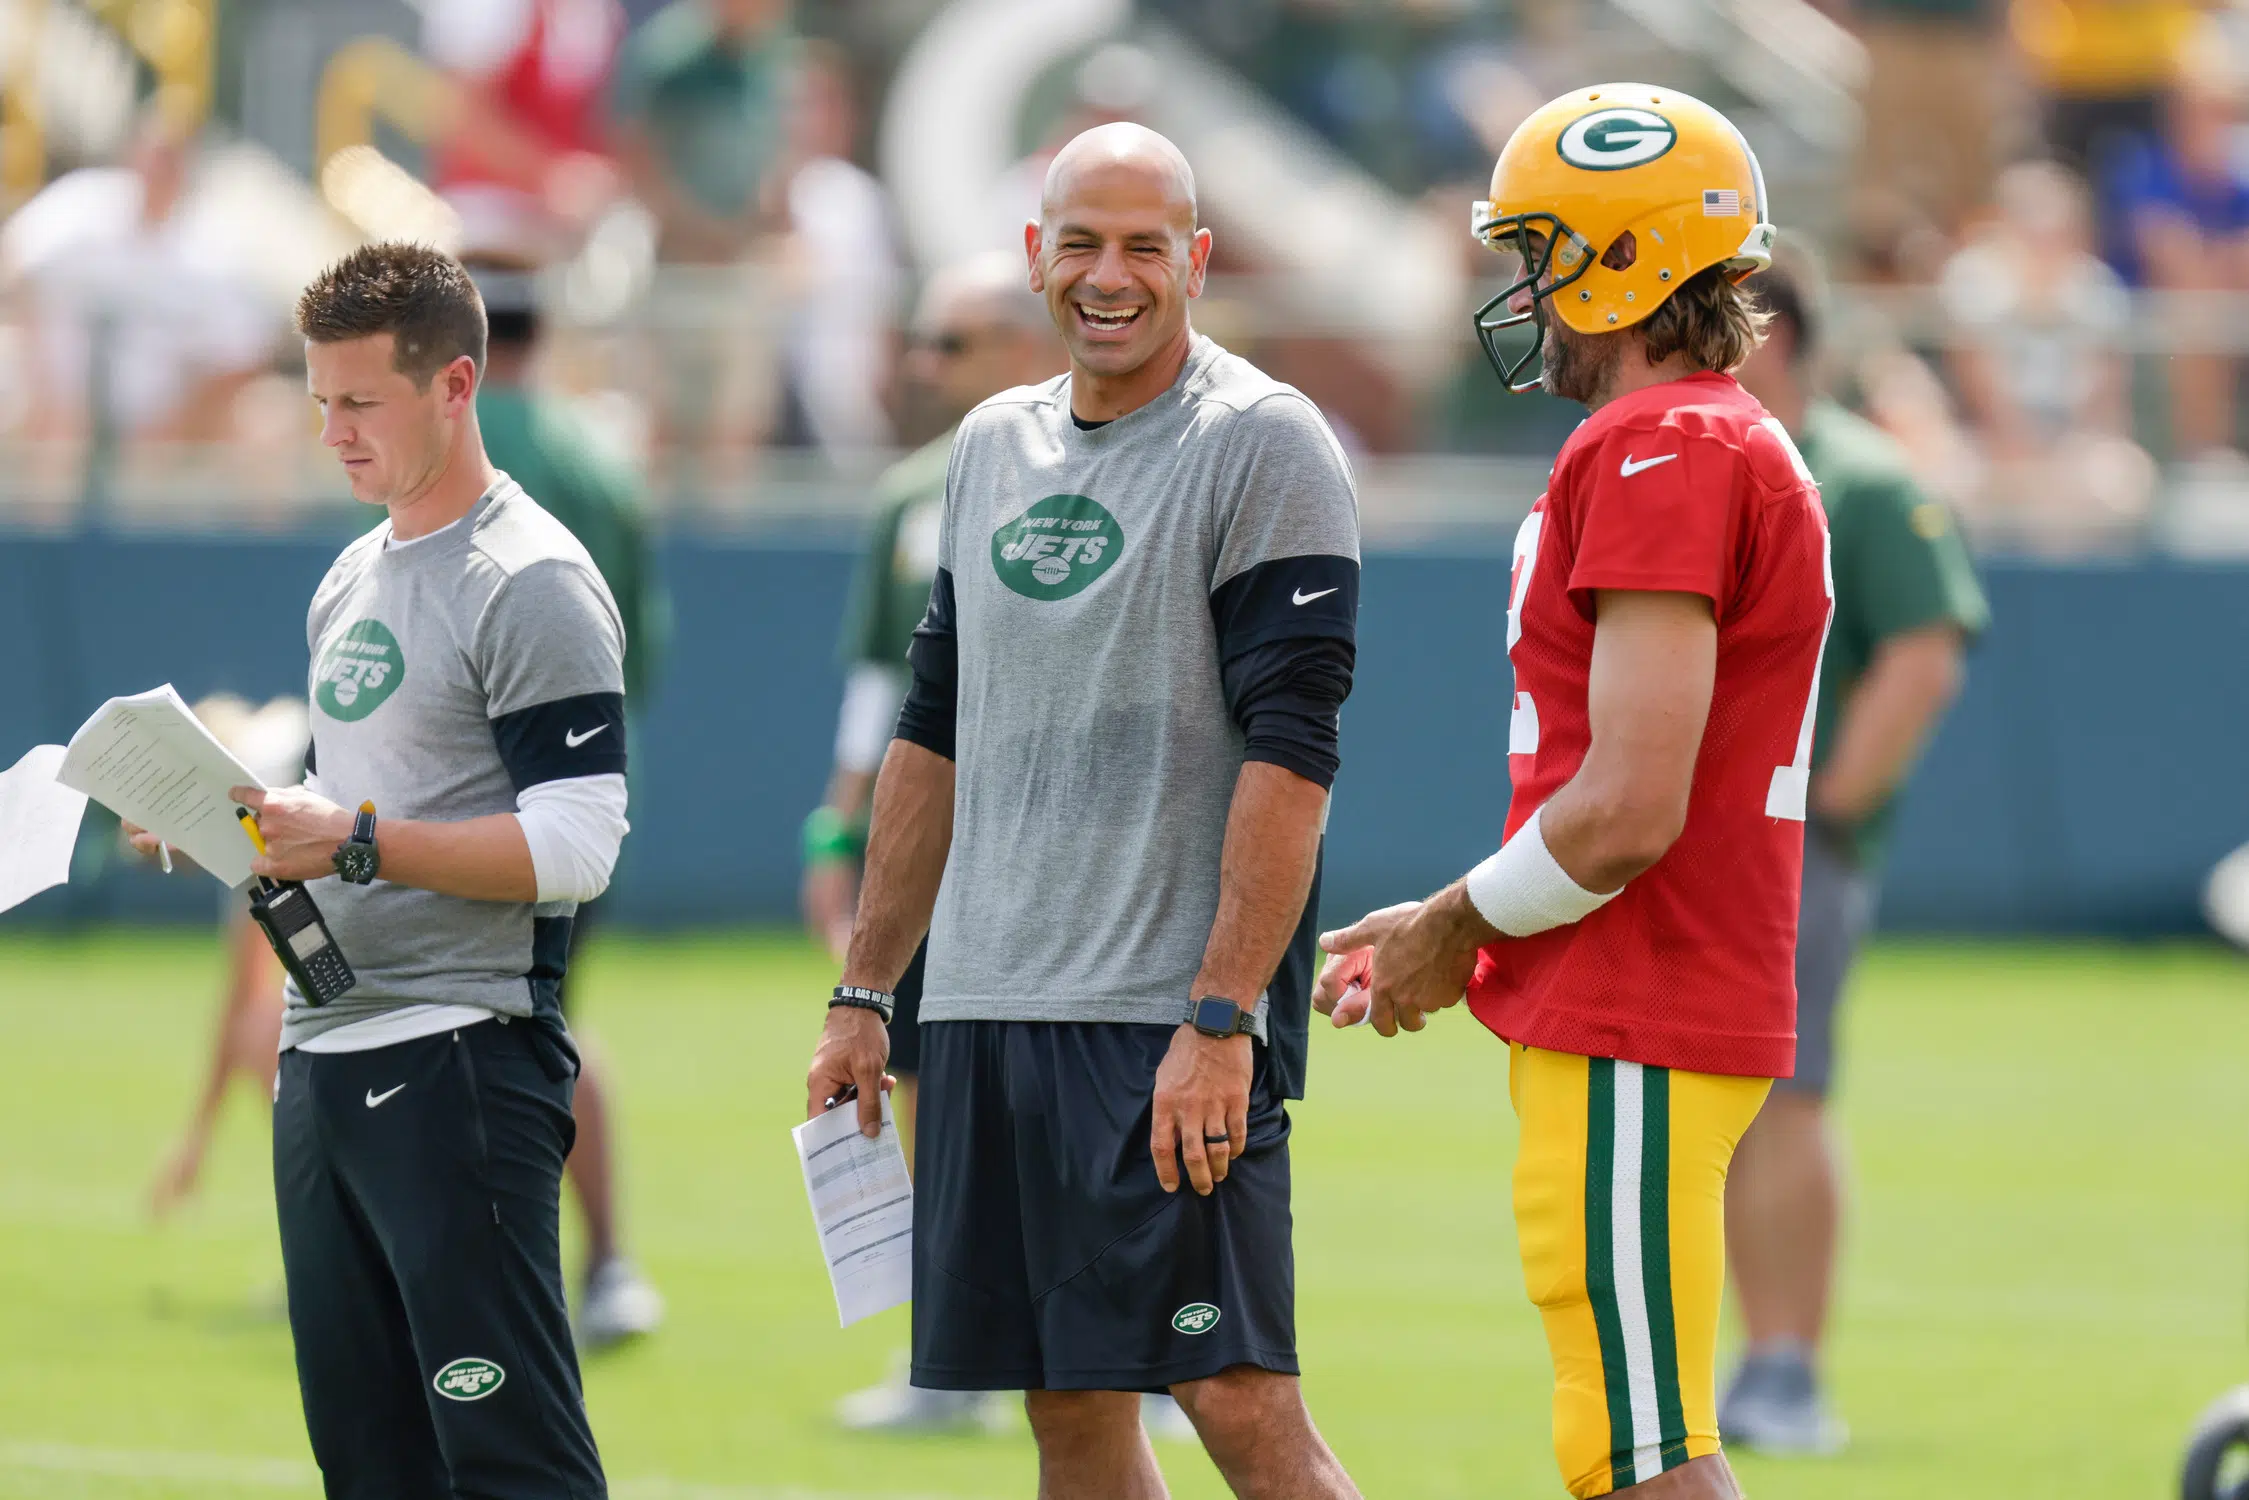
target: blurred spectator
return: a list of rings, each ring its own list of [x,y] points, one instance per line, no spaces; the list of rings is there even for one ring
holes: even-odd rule
[[[700,464],[738,465],[770,426],[775,403],[771,275],[765,259],[786,212],[778,174],[784,145],[787,84],[795,50],[786,0],[673,0],[629,38],[619,63],[614,97],[619,154],[634,193],[656,221],[659,274],[646,309],[652,332],[650,383],[659,440],[693,472]]]
[[[260,929],[249,920],[246,905],[231,889],[221,889],[217,903],[221,941],[227,963],[224,997],[212,1038],[200,1091],[186,1127],[162,1162],[149,1191],[152,1216],[163,1220],[194,1194],[226,1096],[237,1077],[253,1085],[261,1102],[271,1101],[278,1064],[281,1023],[285,1005],[284,972]],[[216,739],[267,786],[284,787],[302,784],[311,736],[308,705],[300,698],[275,698],[259,709],[234,694],[216,693],[197,701],[191,710]]]
[[[1145,49],[1126,42],[1113,42],[1097,49],[1076,69],[1067,105],[1042,134],[1033,149],[1001,172],[990,188],[983,211],[984,237],[977,249],[998,248],[1023,253],[1025,225],[1041,217],[1045,177],[1055,155],[1075,136],[1109,122],[1141,120],[1159,84],[1159,64]]]
[[[791,88],[785,201],[792,240],[792,305],[783,352],[786,392],[798,437],[834,455],[890,447],[894,435],[884,401],[891,365],[893,329],[902,279],[889,203],[879,182],[852,161],[860,121],[849,58],[831,42],[805,42]]]
[[[2005,50],[1998,0],[1857,0],[1855,21],[1869,60],[1862,105],[1864,128],[1850,204],[1851,226],[1864,275],[1874,278],[1920,280],[1933,271],[1947,241],[1986,200],[1999,159]]]
[[[661,260],[713,266],[737,261],[772,223],[769,174],[781,155],[785,133],[786,84],[795,46],[786,28],[787,0],[674,0],[632,36],[619,65],[615,100],[621,153],[634,190],[658,221]]]
[[[1980,486],[1960,500],[1981,529],[2044,550],[2072,550],[2122,540],[2143,522],[2154,489],[2154,464],[2129,435],[2129,366],[2120,341],[2129,320],[2129,297],[2119,277],[2092,252],[2089,201],[2080,181],[2054,162],[2028,162],[2008,168],[1998,183],[1995,221],[1945,266],[1940,288],[1942,307],[1957,331],[1950,367],[1987,465]]]
[[[607,152],[606,95],[627,19],[617,0],[447,0],[424,8],[423,51],[456,85],[456,112],[432,156],[433,186],[460,215],[467,242],[537,245],[543,257],[569,253],[597,214],[617,196],[621,179]]]
[[[654,572],[638,477],[594,440],[568,405],[542,391],[532,378],[544,331],[530,263],[510,255],[472,252],[463,256],[486,304],[489,327],[487,366],[477,391],[477,419],[488,456],[582,544],[609,588],[625,631],[624,682],[635,746],[642,745],[648,690],[670,635],[670,602]],[[574,1007],[585,943],[607,910],[604,900],[579,904],[569,932],[568,976],[558,998],[578,1042],[581,1064],[572,1102],[577,1137],[565,1165],[585,1220],[585,1265],[575,1327],[581,1348],[595,1350],[656,1331],[664,1315],[663,1299],[624,1254],[619,1224],[614,1118],[616,1075],[606,1055],[588,1034],[583,1009]]]
[[[243,227],[191,206],[196,147],[192,134],[161,109],[151,109],[134,134],[125,165],[77,169],[57,179],[23,206],[0,231],[0,265],[25,306],[30,364],[28,426],[33,437],[79,437],[97,411],[120,436],[186,441],[218,439],[231,433],[234,400],[274,352],[286,323],[245,273],[239,247]]]
[[[1429,448],[1458,453],[1552,455],[1584,417],[1582,408],[1541,391],[1513,394],[1498,378],[1477,340],[1462,336],[1451,343],[1451,366],[1425,397],[1421,439]],[[1472,308],[1504,287],[1520,267],[1511,256],[1500,256],[1467,230],[1469,204],[1486,197],[1488,178],[1481,177],[1433,189],[1422,196],[1417,209],[1446,230],[1459,255],[1464,282],[1475,290],[1465,303]],[[1510,135],[1519,118],[1505,124]]]
[[[2203,6],[2195,0],[2017,0],[2010,12],[2016,41],[2044,104],[2043,135],[2054,156],[2095,183],[2103,181],[2120,147],[2156,132],[2158,99],[2174,72],[2182,45],[2197,27]]]
[[[2163,107],[2160,134],[2135,138],[2117,151],[2110,192],[2125,241],[2117,257],[2125,270],[2153,289],[2181,293],[2238,293],[2249,289],[2249,178],[2241,160],[2241,86],[2228,57],[2217,48],[2198,48],[2185,58]],[[2206,459],[2235,448],[2235,361],[2221,354],[2178,352],[2168,362],[2175,457]],[[2188,351],[2197,343],[2197,324],[2207,324],[2208,310],[2189,304],[2172,326],[2172,335]]]
[[[1933,495],[1956,506],[1979,491],[1984,467],[1974,442],[1962,426],[1956,408],[1942,381],[1922,358],[1908,350],[1893,346],[1876,346],[1860,360],[1855,375],[1866,416],[1899,444],[1914,481]]]

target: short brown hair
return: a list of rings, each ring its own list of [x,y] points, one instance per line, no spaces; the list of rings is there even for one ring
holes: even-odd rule
[[[1694,275],[1639,325],[1649,362],[1656,363],[1682,352],[1700,369],[1724,373],[1739,367],[1763,340],[1773,314],[1759,306],[1745,287],[1729,279],[1723,267],[1712,266]]]
[[[314,343],[335,343],[389,333],[395,338],[394,368],[421,386],[458,357],[470,356],[481,374],[486,361],[487,321],[483,303],[466,270],[456,258],[425,245],[386,241],[359,248],[323,271],[301,294],[294,319],[301,336]]]

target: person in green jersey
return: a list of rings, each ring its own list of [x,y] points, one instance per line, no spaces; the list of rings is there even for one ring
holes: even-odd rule
[[[1748,1348],[1719,1406],[1724,1440],[1772,1452],[1833,1453],[1847,1436],[1821,1394],[1817,1363],[1834,1277],[1842,1197],[1837,1145],[1828,1126],[1826,1103],[1833,1079],[1835,1012],[1858,945],[1871,922],[1885,837],[1898,793],[1961,684],[1965,651],[1988,622],[1988,608],[1948,509],[1918,488],[1894,443],[1879,429],[1824,397],[1816,374],[1823,307],[1818,268],[1806,255],[1785,253],[1753,284],[1773,320],[1771,336],[1736,376],[1789,431],[1820,488],[1830,531],[1834,610],[1819,682],[1797,958],[1798,1039],[1795,1077],[1779,1081],[1733,1157],[1726,1202],[1728,1257],[1743,1311]]]
[[[995,251],[941,271],[930,280],[917,307],[904,373],[925,423],[942,423],[942,433],[892,466],[875,483],[876,515],[856,572],[840,643],[846,681],[828,795],[806,822],[803,909],[809,928],[840,957],[850,935],[871,792],[910,680],[906,652],[929,603],[953,433],[961,417],[989,395],[1059,375],[1067,362],[1042,303],[1030,292],[1019,258]],[[884,1431],[970,1423],[980,1414],[983,1393],[927,1391],[908,1385],[902,1368],[892,1380],[844,1398],[838,1416],[846,1427]],[[919,953],[897,991],[890,1069],[899,1079],[892,1100],[907,1150],[911,1153],[920,1034],[916,1023],[923,959]]]
[[[632,192],[654,221],[657,272],[645,299],[649,387],[665,460],[691,475],[698,464],[739,465],[769,424],[776,375],[774,337],[788,310],[777,303],[775,255],[787,224],[785,163],[790,85],[799,62],[789,0],[672,0],[635,29],[623,45],[614,74],[611,103],[618,160]]]
[[[643,708],[669,632],[669,601],[656,580],[644,518],[641,485],[627,464],[595,440],[562,403],[537,391],[530,378],[541,332],[530,266],[507,257],[471,255],[463,258],[487,305],[488,363],[477,397],[477,417],[491,462],[523,486],[584,545],[614,597],[627,635],[623,669],[628,704]],[[576,1329],[581,1345],[592,1350],[655,1331],[663,1319],[663,1301],[620,1250],[613,1137],[614,1090],[609,1068],[578,1026],[582,1065],[573,1104],[578,1136],[566,1166],[586,1224],[587,1256]],[[571,957],[575,960],[602,905],[580,904],[572,930]],[[575,985],[566,979],[560,997],[566,1014]]]

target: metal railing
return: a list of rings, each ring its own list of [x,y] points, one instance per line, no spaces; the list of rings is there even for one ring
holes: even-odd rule
[[[784,360],[799,309],[778,273],[739,269],[659,278],[654,287],[578,296],[564,274],[547,283],[551,332],[539,380],[568,400],[648,477],[652,507],[675,527],[722,533],[769,526],[854,528],[871,503],[871,479],[893,454],[878,451],[826,452],[777,446]],[[1463,284],[1450,333],[1424,333],[1408,361],[1351,358],[1371,332],[1351,309],[1285,278],[1214,278],[1196,313],[1199,327],[1308,389],[1354,446],[1368,536],[1379,545],[1498,544],[1539,492],[1571,410],[1499,395],[1468,332],[1467,311],[1481,291]],[[57,421],[30,423],[26,393],[47,377],[33,354],[43,341],[24,326],[0,323],[0,526],[161,528],[344,526],[352,512],[346,486],[318,437],[292,344],[276,343],[271,365],[236,392],[222,429],[190,442],[160,426],[135,432],[91,419],[98,391]],[[2127,434],[2159,458],[2169,457],[2168,359],[2188,354],[2249,358],[2249,294],[2141,294],[2106,340],[2076,346],[2126,357],[2139,376]],[[2236,472],[2201,462],[2165,470],[2155,498],[2135,520],[2064,549],[2162,544],[2249,550],[2249,461]],[[1948,318],[1934,292],[1854,287],[1840,290],[1831,344],[1849,356],[1884,351],[1915,358],[1940,394],[1950,351],[1973,346],[1983,335]],[[714,358],[739,367],[733,384],[754,407],[717,437],[666,406],[684,392],[708,402],[715,386],[679,362]],[[1443,452],[1438,426],[1425,417],[1453,393],[1473,403],[1467,436],[1497,453]],[[1413,414],[1386,451],[1369,451],[1353,414],[1376,407]],[[2004,545],[2038,545],[2035,506],[1988,535]],[[2241,520],[2185,536],[2168,522],[2181,510]],[[1513,420],[1534,413],[1511,452],[1474,424]],[[1956,398],[1949,417],[1972,449],[1976,435]]]

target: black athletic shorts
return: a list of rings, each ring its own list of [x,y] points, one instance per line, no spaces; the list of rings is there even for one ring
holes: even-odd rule
[[[912,1383],[932,1389],[1160,1390],[1241,1364],[1296,1374],[1288,1117],[1261,1043],[1256,1046],[1246,1151],[1208,1199],[1186,1184],[1167,1195],[1157,1181],[1149,1146],[1153,1079],[1177,1028],[1150,1024],[945,1021],[925,1024],[917,1122]]]
[[[899,1076],[917,1076],[921,1067],[922,1049],[918,1015],[923,988],[927,954],[926,937],[894,991],[894,1013],[888,1028],[890,1047],[888,1071]]]
[[[1878,893],[1874,880],[1847,858],[1821,830],[1813,828],[1805,836],[1795,973],[1798,996],[1795,1066],[1792,1077],[1775,1081],[1777,1089],[1825,1098],[1833,1090],[1836,1066],[1836,1030],[1841,998],[1859,948],[1872,922]]]
[[[559,1183],[574,1134],[571,1101],[576,1060],[567,1036],[541,1020],[486,1021],[372,1050],[339,1054],[282,1053],[273,1122],[276,1199],[296,1363],[310,1442],[329,1500],[403,1500],[460,1495],[502,1500],[598,1500],[607,1493],[582,1398],[559,1261]]]

